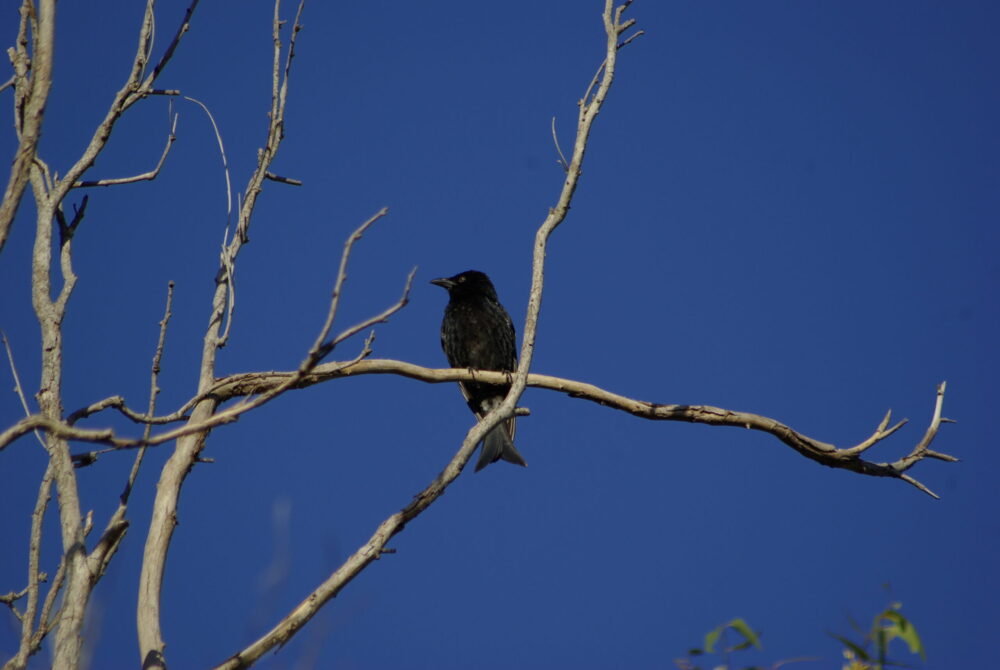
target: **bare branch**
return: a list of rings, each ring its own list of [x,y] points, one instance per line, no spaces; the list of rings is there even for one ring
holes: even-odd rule
[[[908,419],[904,419],[887,429],[888,424],[891,419],[891,410],[888,410],[882,421],[871,436],[857,445],[844,450],[846,452],[854,454],[860,454],[878,442],[890,436],[900,428],[907,423]]]
[[[703,405],[663,404],[626,397],[580,381],[532,373],[527,376],[526,386],[556,391],[650,420],[679,421],[712,425],[740,427],[769,433],[808,458],[831,467],[850,470],[865,475],[898,478],[911,481],[901,475],[921,459],[928,458],[950,462],[958,462],[954,456],[930,450],[927,436],[935,437],[943,418],[935,418],[924,437],[908,455],[892,463],[875,463],[862,460],[857,446],[840,448],[805,435],[774,419],[756,414]],[[379,359],[355,360],[347,362],[333,362],[317,366],[308,374],[300,376],[299,371],[241,373],[218,380],[211,390],[211,396],[220,402],[253,395],[258,396],[272,394],[276,389],[303,388],[339,378],[372,374],[394,374],[430,383],[447,383],[467,381],[501,384],[508,382],[508,373],[461,369],[433,369],[395,360]],[[31,415],[0,436],[0,448],[13,440],[7,434],[16,427],[22,436],[33,428],[41,428],[63,439],[112,445],[116,449],[160,444],[192,430],[205,429],[207,424],[194,425],[152,437],[148,440],[116,437],[111,430],[81,430],[60,422],[51,422],[38,415]],[[898,425],[887,431],[876,431],[880,441],[897,431]],[[243,414],[246,404],[231,408],[235,415]],[[937,400],[943,402],[943,388]],[[232,416],[225,416],[226,421],[234,420]]]
[[[209,396],[200,401],[193,409],[187,425],[206,427],[181,435],[171,456],[161,471],[143,555],[137,606],[137,623],[141,662],[146,670],[167,667],[163,653],[165,647],[160,624],[160,593],[164,576],[166,556],[176,522],[180,492],[187,475],[198,460],[209,429],[220,422],[214,414],[218,406],[217,400]],[[233,269],[240,250],[248,240],[248,231],[253,211],[263,183],[283,137],[285,107],[295,41],[301,27],[300,18],[304,3],[300,2],[292,30],[283,78],[279,86],[278,64],[281,56],[280,27],[280,2],[276,0],[273,23],[274,52],[273,63],[274,80],[266,143],[258,154],[257,166],[250,178],[239,206],[235,233],[223,252],[203,343],[198,386],[199,396],[215,384],[214,369],[219,346],[226,341],[220,335],[222,321],[231,299]],[[234,420],[236,415],[223,417],[221,421]],[[231,311],[226,328],[231,323]]]
[[[46,104],[51,86],[54,42],[55,0],[40,0],[38,14],[30,0],[23,0],[20,11],[20,22],[16,46],[13,53],[15,96],[15,110],[19,110],[15,122],[19,143],[13,157],[10,175],[0,205],[0,252],[4,245],[30,175],[36,156]],[[31,50],[29,54],[29,23],[31,27]]]
[[[265,172],[265,178],[269,180],[287,184],[296,186],[300,186],[304,183],[301,180],[293,178],[286,177],[269,172]]]
[[[31,416],[31,411],[25,396],[17,370],[11,347],[8,338],[4,332],[0,329],[0,338],[3,342],[7,355],[9,364],[13,378],[15,382],[15,390],[20,400],[24,412],[26,416]],[[47,447],[39,432],[34,431],[36,437],[43,448]]]
[[[24,597],[28,592],[28,587],[26,587],[19,592],[10,591],[6,594],[0,595],[0,603],[8,605],[12,611],[12,612],[20,621],[24,615],[15,608],[14,603]]]
[[[336,279],[326,320],[311,349],[308,356],[299,368],[312,367],[332,350],[335,344],[345,338],[327,342],[339,305],[343,287],[347,277],[347,265],[354,245],[362,236],[367,229],[388,213],[388,208],[384,207],[363,223],[350,235],[345,243]],[[412,281],[412,271],[404,292],[404,300]],[[369,324],[360,327],[357,331],[367,328]]]
[[[385,553],[394,553],[385,546],[392,538],[443,494],[445,490],[460,474],[479,443],[493,427],[484,420],[470,428],[458,451],[445,468],[428,486],[415,496],[401,511],[394,514],[381,523],[368,541],[351,555],[346,561],[282,620],[266,634],[218,666],[214,670],[232,670],[249,667],[268,651],[285,643],[315,615],[324,604],[334,597],[351,581],[372,562]]]
[[[174,114],[164,149],[154,169],[141,174],[123,178],[112,178],[93,181],[78,181],[73,186],[79,188],[90,187],[102,187],[133,183],[152,180],[157,177],[165,161],[176,138],[176,128],[178,115]]]
[[[203,396],[198,396],[187,404],[180,410],[170,415],[159,417],[151,417],[145,414],[137,413],[127,407],[125,399],[121,396],[112,396],[77,410],[68,416],[65,423],[72,425],[83,419],[106,409],[116,409],[127,418],[137,423],[157,425],[171,423],[187,419],[187,413]]]
[[[22,23],[15,66],[17,107],[20,111],[15,124],[21,144],[10,185],[16,193],[8,192],[0,208],[0,221],[14,212],[24,187],[16,182],[25,176],[31,182],[36,206],[36,228],[32,259],[32,304],[40,325],[42,357],[38,416],[25,419],[29,424],[40,416],[44,424],[62,424],[62,327],[68,302],[77,280],[72,263],[72,238],[85,210],[86,199],[68,224],[62,210],[64,199],[105,148],[118,118],[130,104],[148,94],[151,87],[141,85],[150,53],[154,25],[153,0],[147,1],[129,76],[93,134],[84,152],[61,179],[55,178],[35,150],[50,79],[55,0],[42,0],[40,14],[35,15],[31,1],[27,0],[22,5]],[[67,442],[53,433],[47,442],[52,478],[57,488],[60,525],[63,548],[63,578],[65,583],[55,636],[52,666],[58,669],[74,667],[79,663],[83,623],[89,597],[98,577],[86,562],[85,538],[93,517],[83,518],[72,459]],[[59,223],[59,264],[63,281],[53,302],[52,220]],[[34,42],[29,79],[27,75],[29,63],[25,25],[30,25]],[[44,612],[32,640],[44,637],[48,619]],[[14,427],[14,433],[25,425],[23,421]],[[5,236],[7,227],[4,223],[0,235]],[[8,429],[3,437],[14,434]]]
[[[63,210],[63,204],[59,203],[55,210],[55,214],[60,228],[60,232],[64,240],[71,239],[85,215],[90,196],[84,195],[79,206],[73,204],[74,212],[73,220],[67,223]]]
[[[584,382],[533,373],[528,375],[526,385],[556,391],[645,419],[685,422],[746,428],[771,434],[804,456],[829,467],[849,470],[863,475],[898,478],[910,481],[900,475],[925,457],[954,463],[958,458],[932,451],[928,447],[942,421],[940,414],[945,384],[939,386],[934,416],[926,434],[908,455],[892,463],[876,463],[863,460],[857,446],[842,448],[810,437],[774,419],[756,414],[704,405],[662,404],[622,396]],[[331,363],[318,366],[314,372],[296,383],[295,387],[303,387],[337,378],[371,374],[395,374],[430,383],[469,381],[502,384],[508,380],[508,373],[458,369],[433,369],[395,360],[370,359],[350,365]],[[255,393],[267,393],[272,387],[282,384],[295,374],[291,372],[263,372],[234,375],[220,381],[213,392],[220,398],[229,399]],[[898,425],[889,430],[876,431],[880,441],[897,431]]]
[[[32,645],[35,649],[39,646],[42,640],[53,628],[58,620],[60,612],[54,614],[50,614],[63,585],[65,577],[66,565],[66,557],[64,554],[60,561],[59,567],[48,591],[39,618],[39,623],[32,640]]]
[[[524,390],[532,361],[544,282],[544,266],[548,239],[565,218],[580,178],[587,145],[592,126],[604,102],[614,79],[618,50],[618,37],[635,22],[621,23],[621,16],[631,1],[626,2],[615,10],[614,0],[606,0],[603,17],[606,39],[604,61],[588,88],[580,104],[577,130],[571,158],[558,200],[536,232],[532,257],[532,278],[527,311],[524,322],[522,342],[517,369],[505,399],[481,420],[491,428],[513,416],[514,409]],[[599,74],[601,80],[594,89]]]
[[[582,106],[573,153],[559,200],[537,232],[533,256],[532,285],[519,364],[512,384],[503,402],[484,416],[467,434],[459,450],[441,474],[403,509],[382,522],[369,541],[359,549],[319,587],[267,634],[228,660],[219,668],[239,668],[248,666],[268,650],[286,641],[326,603],[371,562],[379,557],[390,539],[443,494],[448,485],[459,475],[480,440],[502,421],[512,416],[517,402],[524,390],[531,362],[542,292],[544,256],[547,238],[565,217],[579,178],[585,149],[591,125],[601,107],[613,80],[618,38],[626,26],[620,25],[620,17],[627,4],[620,7],[612,20],[613,0],[605,0],[604,21],[607,38],[607,53],[600,85],[590,102]]]
[[[19,421],[0,433],[0,451],[4,448],[22,436],[40,428],[53,437],[88,442],[116,445],[120,447],[141,446],[138,442],[128,439],[119,439],[115,437],[114,431],[110,429],[88,430],[72,427],[62,421],[50,418],[42,414],[34,414]]]
[[[289,389],[310,386],[303,381],[315,370],[319,362],[336,344],[377,323],[383,322],[407,305],[416,268],[408,274],[401,298],[378,314],[348,328],[331,341],[318,340],[297,371],[286,376],[271,377],[279,382],[271,385],[262,394],[255,390],[223,397],[216,390],[229,382],[224,379],[184,406],[210,399],[217,405],[227,399],[254,396],[252,400],[235,405],[221,412],[212,414],[202,422],[190,422],[186,425],[152,437],[146,435],[141,439],[117,437],[112,429],[89,430],[77,428],[63,422],[54,422],[41,415],[33,415],[24,419],[0,435],[0,450],[30,430],[41,427],[53,435],[76,441],[111,445],[109,449],[76,454],[72,457],[77,467],[88,466],[95,462],[99,456],[120,449],[153,446],[191,435],[203,433],[221,425],[236,421],[241,415],[269,402]],[[367,340],[360,355],[348,362],[339,362],[327,367],[327,379],[333,372],[355,364],[371,353],[372,334]],[[324,331],[328,333],[330,324],[324,324]],[[118,397],[107,400],[117,403]],[[151,424],[163,421],[149,421],[144,423]],[[249,388],[243,383],[239,389]],[[247,377],[240,377],[245,382]]]
[[[185,99],[198,105],[205,113],[208,117],[213,129],[217,142],[223,165],[226,184],[226,192],[227,204],[226,215],[228,224],[232,209],[232,191],[229,167],[224,145],[220,131],[212,113],[206,105],[199,100],[188,96],[184,96]]]
[[[287,91],[304,2],[299,3],[282,67],[280,0],[274,1],[272,95],[266,144],[259,151],[257,167],[237,201],[236,232],[229,238],[232,195],[229,169],[219,130],[207,107],[195,99],[210,117],[222,155],[227,185],[227,227],[203,349],[197,395],[172,414],[156,418],[157,380],[172,303],[172,282],[152,367],[149,407],[144,415],[130,410],[119,395],[100,401],[61,419],[60,392],[61,322],[76,279],[72,269],[71,240],[86,208],[87,198],[68,224],[61,205],[70,188],[114,185],[155,178],[170,151],[178,119],[175,114],[165,149],[154,171],[121,179],[79,181],[106,144],[118,115],[146,95],[177,95],[178,91],[150,88],[185,33],[198,0],[193,1],[167,51],[148,76],[155,25],[152,0],[148,2],[131,75],[83,155],[62,180],[55,179],[32,145],[24,177],[46,201],[39,209],[39,222],[56,217],[62,237],[59,247],[64,285],[53,303],[48,278],[33,284],[33,300],[41,325],[45,358],[40,410],[0,433],[0,450],[30,431],[45,430],[50,437],[48,470],[36,505],[39,533],[53,478],[58,485],[64,552],[55,583],[49,591],[33,632],[42,581],[35,544],[29,554],[29,584],[22,593],[0,597],[18,614],[13,601],[28,595],[27,609],[22,617],[22,648],[36,649],[61,616],[70,621],[57,640],[56,667],[67,666],[93,581],[101,576],[129,526],[123,516],[146,448],[176,440],[176,448],[162,472],[144,553],[138,605],[139,642],[144,668],[165,667],[159,610],[166,555],[177,518],[178,501],[185,476],[198,461],[208,433],[288,391],[339,378],[367,374],[398,374],[431,383],[465,381],[505,384],[511,388],[502,404],[469,429],[458,450],[439,475],[404,508],[380,523],[370,539],[271,631],[219,667],[246,667],[276,646],[284,643],[371,562],[392,551],[387,542],[435,501],[461,473],[483,436],[508,417],[529,412],[516,406],[527,385],[554,390],[644,418],[742,427],[769,433],[803,455],[822,464],[867,475],[897,478],[938,497],[906,472],[924,457],[953,462],[958,459],[928,448],[939,430],[945,385],[940,384],[932,423],[911,453],[892,463],[873,463],[860,458],[874,445],[897,432],[906,420],[891,426],[889,412],[871,435],[855,446],[842,448],[812,439],[769,417],[708,406],[664,405],[627,398],[585,383],[530,373],[543,291],[547,240],[566,217],[579,180],[590,130],[613,82],[617,51],[643,34],[641,30],[622,40],[623,33],[634,26],[635,20],[621,21],[630,0],[616,8],[607,0],[603,16],[607,38],[605,58],[579,103],[579,119],[571,160],[567,161],[559,145],[553,117],[552,134],[566,177],[557,201],[537,231],[533,251],[532,280],[519,364],[515,373],[424,368],[399,361],[370,360],[374,330],[352,360],[320,364],[338,344],[395,314],[407,304],[416,268],[408,274],[401,298],[383,311],[332,336],[353,245],[372,224],[387,213],[385,208],[359,227],[346,241],[326,320],[302,363],[294,371],[248,373],[215,379],[217,349],[225,344],[232,326],[235,303],[235,262],[248,233],[254,208],[264,180],[300,185],[301,181],[273,174],[269,169],[283,138]],[[82,525],[67,440],[109,445],[108,449],[72,456],[78,465],[114,449],[139,448],[117,511],[89,557],[83,540],[93,525],[90,514]],[[142,437],[118,437],[112,429],[91,430],[75,427],[76,422],[110,407],[144,426]],[[51,235],[36,234],[35,275],[41,267],[51,274]],[[35,17],[31,1],[24,2],[21,34],[43,35],[46,19]],[[187,425],[153,435],[153,426],[182,420]],[[49,616],[65,578],[66,588],[63,609]],[[24,147],[26,119],[18,118],[18,134]],[[19,92],[27,77],[15,74],[12,81]],[[220,412],[222,402],[244,399]],[[6,227],[0,225],[0,250],[6,236]],[[28,414],[28,407],[18,380],[18,389]],[[36,534],[33,515],[32,543]]]
[[[192,16],[200,0],[193,0],[188,7],[175,35],[168,46],[160,60],[143,82],[141,88],[147,94],[179,94],[175,91],[167,91],[153,90],[151,87],[174,54],[183,36],[189,29]],[[130,106],[142,96],[137,95],[127,101],[126,106]]]
[[[146,69],[154,26],[154,0],[148,0],[139,33],[137,46],[128,78],[116,94],[104,118],[98,126],[82,155],[77,161],[58,182],[53,190],[53,196],[59,202],[70,189],[76,187],[82,175],[91,167],[108,142],[115,125],[125,110],[137,101],[149,94],[153,83],[172,54],[177,42],[186,30],[190,16],[198,2],[195,2],[190,6],[177,36],[153,72],[143,80]]]
[[[167,327],[172,314],[171,310],[175,283],[169,280],[167,291],[166,303],[163,317],[160,323],[159,337],[152,361],[151,372],[150,395],[147,412],[147,416],[155,416],[156,399],[160,391],[158,384],[158,378],[165,342]],[[145,446],[139,450],[134,462],[125,487],[120,497],[120,505],[123,509],[127,504],[145,453]],[[153,423],[147,422],[143,437],[144,442],[149,440]],[[121,513],[124,515],[124,508]]]
[[[560,146],[556,129],[556,117],[553,115],[551,126],[553,141],[559,157],[558,164],[562,167],[564,171],[568,171],[569,167],[568,161],[566,159]]]
[[[37,613],[40,591],[40,584],[46,578],[40,571],[41,536],[44,517],[50,495],[53,478],[53,469],[51,460],[43,476],[32,517],[29,545],[28,585],[27,589],[28,599],[27,607],[21,620],[22,627],[18,653],[12,661],[13,667],[25,667],[28,657],[38,651],[38,644],[33,644],[35,633],[34,624]],[[44,618],[39,624],[39,629],[43,628]]]
[[[222,285],[226,288],[225,299],[226,308],[225,312],[224,327],[221,334],[216,338],[215,347],[220,348],[224,347],[228,340],[232,324],[236,301],[235,276],[235,255],[230,252],[233,247],[227,243],[229,231],[228,220],[220,256],[220,273],[223,278]]]
[[[616,48],[620,49],[626,46],[634,40],[641,36],[645,35],[645,31],[639,30],[618,44]],[[631,26],[634,22],[634,19],[627,25]]]
[[[315,344],[297,370],[274,386],[261,393],[252,391],[244,397],[254,396],[252,399],[212,414],[201,422],[194,422],[194,418],[186,425],[148,439],[138,441],[121,438],[81,441],[98,441],[118,447],[133,447],[143,445],[155,445],[196,434],[201,434],[221,425],[234,422],[243,414],[269,402],[289,389],[299,387],[307,376],[316,369],[319,362],[335,345],[348,337],[377,323],[384,321],[407,305],[415,269],[409,274],[401,296],[397,301],[375,316],[347,329],[330,342],[323,341],[329,330],[331,323],[325,323]],[[225,399],[214,390],[209,395],[216,405]],[[333,369],[345,367],[344,363],[335,363]],[[331,308],[331,313],[335,313],[335,308]]]
[[[343,331],[336,337],[332,340],[331,345],[334,346],[352,337],[359,332],[367,329],[376,324],[386,322],[391,316],[405,307],[408,303],[408,298],[417,269],[415,266],[408,275],[400,298],[397,302],[383,310],[383,311],[348,328]]]
[[[61,391],[62,373],[62,327],[66,306],[76,281],[71,262],[72,229],[60,221],[59,262],[64,282],[56,300],[52,301],[53,243],[53,220],[65,194],[58,189],[58,181],[50,190],[45,163],[34,157],[29,175],[36,206],[35,235],[31,259],[32,282],[31,287],[32,305],[40,327],[42,359],[39,391],[36,395],[40,416],[47,422],[61,423],[62,407]],[[82,644],[81,633],[87,604],[92,587],[84,560],[83,522],[76,480],[68,445],[65,440],[52,436],[46,443],[52,475],[58,494],[59,525],[66,567],[65,590],[62,595],[62,624],[56,632],[52,665],[59,670],[75,666]],[[47,17],[44,2],[39,24],[54,21],[54,6]]]

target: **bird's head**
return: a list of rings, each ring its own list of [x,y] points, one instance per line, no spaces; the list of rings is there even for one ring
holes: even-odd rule
[[[497,300],[496,291],[490,279],[485,273],[475,270],[469,270],[448,278],[439,278],[431,280],[431,283],[446,289],[452,298],[461,298],[467,296],[487,296]]]

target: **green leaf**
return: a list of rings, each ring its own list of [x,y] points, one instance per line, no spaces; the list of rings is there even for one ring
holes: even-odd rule
[[[740,617],[729,622],[727,625],[742,634],[748,644],[746,644],[737,648],[745,648],[751,644],[757,648],[760,649],[759,635]]]
[[[725,626],[720,626],[707,633],[704,639],[704,648],[706,653],[714,653],[714,647],[718,640]]]
[[[826,633],[848,648],[862,661],[870,661],[871,659],[869,655],[864,648],[844,637],[829,632]]]
[[[883,614],[885,619],[889,620],[893,623],[885,628],[890,640],[895,637],[902,639],[908,646],[911,653],[919,654],[922,660],[926,661],[926,657],[922,642],[914,626],[901,614],[897,611],[888,611]]]

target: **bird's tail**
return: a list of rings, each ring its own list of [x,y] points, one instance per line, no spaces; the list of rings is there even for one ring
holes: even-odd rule
[[[491,431],[484,440],[480,455],[475,468],[476,472],[501,459],[514,464],[526,467],[527,463],[516,449],[509,434],[505,424],[501,424]]]

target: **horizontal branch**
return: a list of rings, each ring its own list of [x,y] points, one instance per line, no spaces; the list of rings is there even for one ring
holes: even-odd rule
[[[959,459],[929,448],[941,424],[950,421],[941,415],[945,388],[944,382],[938,387],[934,413],[929,427],[918,443],[908,454],[893,462],[872,462],[860,457],[868,448],[894,434],[906,421],[887,428],[891,415],[886,416],[871,436],[854,446],[840,447],[808,436],[775,419],[756,414],[706,405],[664,404],[630,398],[584,382],[539,374],[529,374],[527,386],[555,391],[649,420],[689,422],[708,425],[740,427],[772,435],[805,457],[827,466],[852,471],[863,475],[901,479],[934,497],[939,497],[905,472],[925,458],[953,462]],[[450,383],[464,381],[507,384],[510,379],[509,373],[456,369],[437,369],[389,359],[369,359],[321,364],[303,376],[300,371],[242,373],[220,379],[203,395],[212,397],[219,403],[239,398],[267,395],[278,389],[299,389],[339,378],[375,374],[392,374],[430,383]],[[102,444],[118,449],[157,445],[199,428],[195,426],[154,435],[148,439],[118,437],[112,429],[83,429],[36,414],[17,422],[0,435],[0,449],[31,430],[40,429],[62,439]],[[241,412],[242,406],[213,417],[212,426],[234,421]],[[86,453],[75,456],[83,465],[93,461]]]
[[[127,407],[125,400],[122,396],[112,396],[77,410],[68,416],[66,420],[68,424],[73,425],[79,421],[106,409],[112,408],[117,410],[129,419],[137,423],[147,424],[166,424],[189,419],[188,413],[201,397],[194,398],[194,402],[189,403],[173,414],[159,417],[151,417],[146,414],[140,414]]]
[[[613,393],[588,383],[540,374],[529,374],[527,380],[528,386],[560,392],[649,420],[678,421],[710,425],[739,427],[771,434],[804,456],[829,467],[844,469],[866,475],[903,479],[937,499],[935,494],[905,472],[924,457],[953,462],[959,459],[949,455],[930,450],[929,446],[942,422],[948,422],[941,415],[945,386],[944,382],[938,387],[934,413],[930,426],[921,440],[907,455],[891,463],[866,461],[860,457],[864,451],[896,432],[906,421],[887,428],[890,418],[889,413],[872,435],[857,445],[843,448],[809,437],[779,421],[761,415],[704,405],[663,404],[640,400]],[[302,387],[336,378],[373,374],[394,374],[430,383],[473,381],[492,383],[510,383],[506,373],[452,369],[433,369],[395,360],[369,359],[346,366],[337,362],[322,365],[298,382]],[[287,372],[265,372],[234,375],[220,381],[213,389],[213,395],[227,399],[265,392],[295,373]]]

